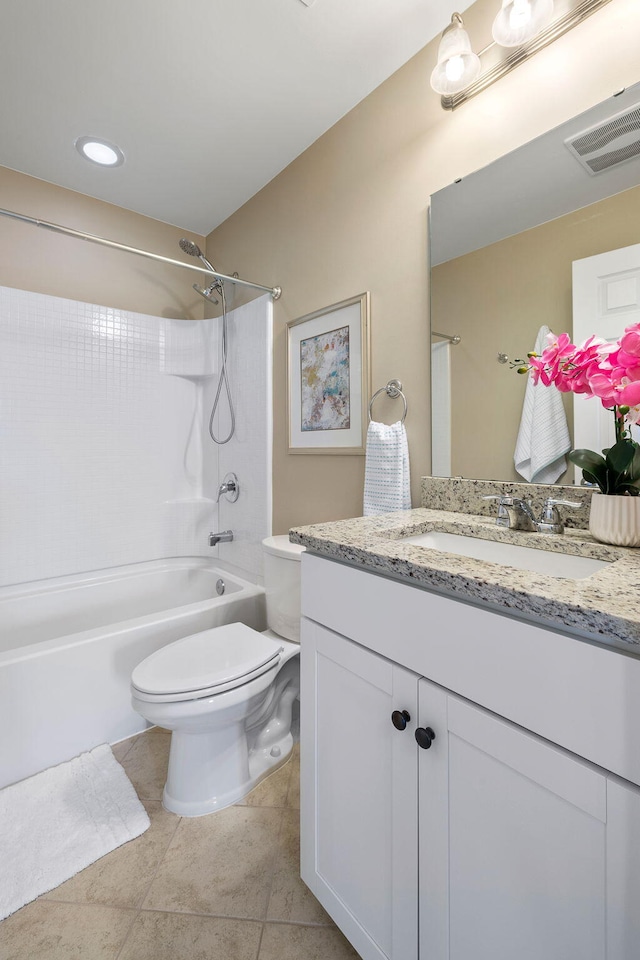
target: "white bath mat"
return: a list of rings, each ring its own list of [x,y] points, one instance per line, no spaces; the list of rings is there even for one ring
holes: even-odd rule
[[[91,751],[20,782],[0,790],[0,921],[40,895],[54,888],[112,850],[143,833],[149,827],[149,819],[122,767],[115,759],[109,745],[101,745]]]

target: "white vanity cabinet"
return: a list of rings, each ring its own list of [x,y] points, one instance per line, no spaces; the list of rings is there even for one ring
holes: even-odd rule
[[[305,656],[301,664],[307,697],[304,725],[311,724],[314,731],[308,759],[304,807],[301,811],[302,860],[307,864],[302,877],[364,958],[374,960],[397,957],[406,960],[417,960],[417,869],[418,809],[416,747],[413,732],[418,701],[418,676],[311,621],[303,621]],[[397,725],[407,724],[403,732],[393,726],[390,714],[401,704],[396,717]]]
[[[640,792],[636,770],[640,757],[640,727],[622,728],[621,723],[637,719],[640,697],[640,660],[318,557],[303,560],[302,709],[302,877],[365,960],[630,960],[640,960]],[[406,729],[395,728],[395,721],[406,711]],[[574,748],[583,733],[581,757]],[[551,657],[541,670],[539,656]]]
[[[422,680],[420,691],[420,712],[438,732],[428,756],[420,757],[420,878],[421,956],[442,960],[450,957],[459,960],[547,960],[565,958],[601,960],[605,957],[606,778],[596,770],[538,738]]]

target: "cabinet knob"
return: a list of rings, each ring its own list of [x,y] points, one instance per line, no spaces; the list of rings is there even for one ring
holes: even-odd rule
[[[419,727],[415,731],[415,738],[419,746],[424,749],[429,749],[433,741],[436,737],[436,735],[432,728],[428,727],[423,728]]]
[[[410,719],[410,714],[405,710],[401,711],[395,710],[391,715],[391,720],[395,728],[401,731],[405,729]]]

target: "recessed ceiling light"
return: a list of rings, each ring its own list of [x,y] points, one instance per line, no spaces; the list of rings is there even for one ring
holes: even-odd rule
[[[102,166],[108,166],[113,167],[123,164],[125,158],[122,151],[118,146],[107,141],[99,138],[85,136],[78,138],[75,142],[75,147],[82,156],[92,162]]]

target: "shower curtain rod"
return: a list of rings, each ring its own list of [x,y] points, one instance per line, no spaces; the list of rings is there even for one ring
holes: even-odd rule
[[[197,266],[137,248],[133,247],[47,221],[41,220],[12,211],[0,208],[0,215],[15,219],[24,222],[55,232],[141,256],[161,262],[206,274],[222,281],[227,281],[237,285],[260,290],[270,293],[276,301],[281,296],[282,290],[279,286],[271,287],[254,283],[235,277],[228,276],[209,269],[203,266]]]
[[[450,341],[454,346],[460,343],[462,338],[458,335],[450,335],[432,331],[431,336],[440,338],[446,340]]]

